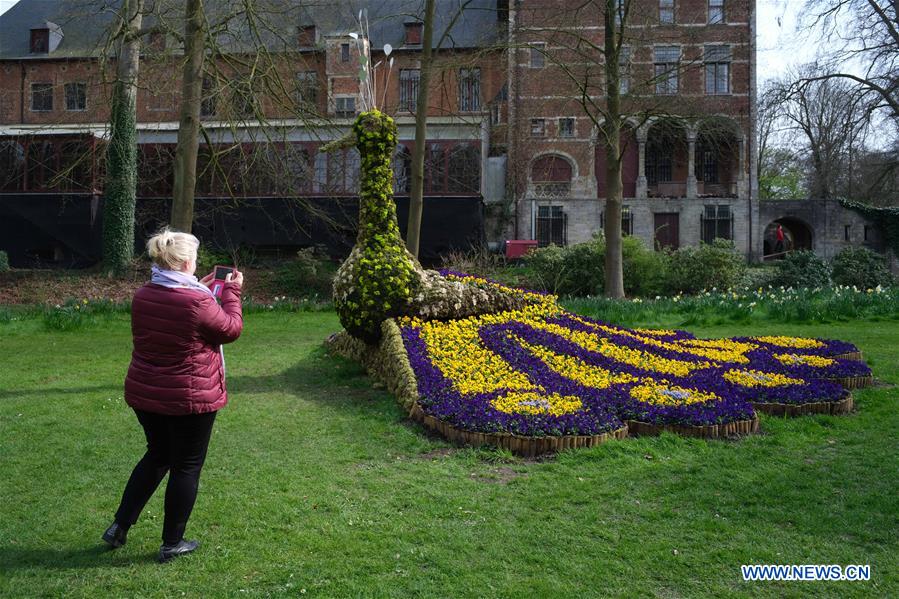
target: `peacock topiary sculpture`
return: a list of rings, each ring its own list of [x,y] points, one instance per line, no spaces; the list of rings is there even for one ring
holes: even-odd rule
[[[333,283],[333,300],[342,325],[349,334],[369,344],[377,344],[381,335],[381,324],[384,320],[400,316],[416,316],[423,319],[447,319],[520,308],[533,300],[524,295],[505,293],[493,287],[471,282],[447,280],[436,271],[424,269],[406,247],[399,230],[392,190],[393,176],[391,161],[397,142],[397,129],[393,119],[375,107],[357,116],[348,136],[325,145],[323,152],[355,145],[360,155],[360,203],[358,233],[354,248],[338,270]]]

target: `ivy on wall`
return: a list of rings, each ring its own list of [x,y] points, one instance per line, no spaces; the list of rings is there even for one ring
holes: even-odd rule
[[[899,258],[899,207],[895,206],[883,207],[878,207],[856,202],[846,199],[840,199],[840,204],[845,208],[853,210],[857,212],[877,225],[883,233],[885,243],[890,250]]]

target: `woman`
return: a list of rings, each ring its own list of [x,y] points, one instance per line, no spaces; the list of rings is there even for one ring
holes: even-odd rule
[[[184,540],[185,528],[196,498],[199,479],[216,413],[227,403],[224,356],[220,345],[236,341],[242,330],[241,292],[243,274],[237,271],[227,276],[219,306],[209,288],[214,276],[210,273],[198,282],[194,275],[199,241],[192,235],[164,229],[148,241],[147,248],[153,261],[151,281],[136,292],[132,304],[133,353],[125,384],[125,401],[133,408],[146,436],[147,450],[132,472],[113,522],[101,538],[114,548],[125,544],[127,533],[165,475],[169,474],[165,497],[165,514],[159,559],[162,563],[195,550],[199,542]]]

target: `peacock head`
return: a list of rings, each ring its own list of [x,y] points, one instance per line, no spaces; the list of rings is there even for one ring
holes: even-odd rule
[[[357,148],[361,151],[372,148],[377,149],[391,157],[397,141],[397,127],[392,117],[374,108],[359,115],[353,125],[353,132],[355,136]]]

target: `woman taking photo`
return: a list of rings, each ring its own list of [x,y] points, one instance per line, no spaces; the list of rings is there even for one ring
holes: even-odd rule
[[[136,522],[143,508],[167,473],[169,477],[165,493],[163,530],[159,559],[162,563],[195,550],[200,543],[184,539],[184,532],[197,495],[199,479],[216,414],[227,402],[224,358],[221,345],[235,341],[242,331],[241,290],[244,275],[236,270],[225,278],[220,307],[210,289],[213,273],[198,281],[194,275],[199,241],[192,235],[164,229],[149,240],[147,246],[153,262],[151,280],[135,293],[131,310],[133,342],[132,358],[125,381],[125,401],[134,411],[146,435],[147,451],[135,467],[127,483],[114,521],[101,538],[114,548],[125,544],[128,529]]]

